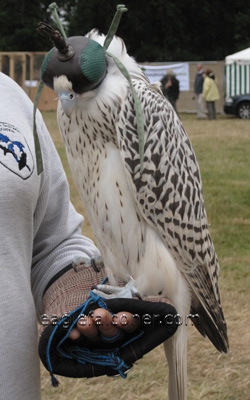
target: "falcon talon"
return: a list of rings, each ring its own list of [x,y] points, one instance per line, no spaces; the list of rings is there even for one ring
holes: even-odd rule
[[[136,297],[140,300],[144,300],[143,299],[139,292],[136,292],[134,293]]]
[[[100,268],[99,270],[96,263],[96,260],[93,258],[91,258],[91,265],[92,267],[97,273],[100,272]]]

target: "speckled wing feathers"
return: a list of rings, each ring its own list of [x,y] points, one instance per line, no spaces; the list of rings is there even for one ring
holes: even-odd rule
[[[141,100],[145,122],[145,149],[142,176],[140,172],[139,150],[133,102],[129,94],[120,115],[120,120],[116,126],[121,152],[137,205],[139,213],[157,230],[176,262],[179,269],[184,273],[194,295],[193,311],[197,312],[197,307],[203,316],[205,323],[197,327],[203,335],[207,335],[217,348],[221,351],[226,351],[228,345],[224,318],[220,304],[218,281],[219,264],[208,229],[208,225],[202,192],[202,187],[199,167],[189,139],[182,124],[165,98],[143,82],[134,81],[135,88]]]

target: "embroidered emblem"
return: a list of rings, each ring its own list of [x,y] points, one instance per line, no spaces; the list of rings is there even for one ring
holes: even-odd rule
[[[23,134],[14,126],[8,123],[0,122],[0,163],[8,169],[23,179],[27,179],[33,173],[34,167],[34,160],[29,147],[25,138]]]

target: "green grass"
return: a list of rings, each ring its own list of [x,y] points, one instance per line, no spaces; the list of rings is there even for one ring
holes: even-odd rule
[[[233,119],[222,119],[212,122],[205,122],[206,126],[206,130],[200,136],[196,135],[192,136],[192,124],[186,128],[190,130],[190,134],[199,162],[203,181],[205,202],[211,228],[210,228],[223,271],[226,275],[229,270],[236,282],[234,284],[239,285],[239,278],[244,277],[249,281],[250,268],[247,268],[250,257],[250,159],[250,126],[249,121],[244,121]]]
[[[234,400],[249,399],[250,387],[250,354],[249,350],[250,336],[250,314],[249,310],[250,298],[250,154],[250,122],[222,116],[215,121],[197,121],[194,115],[180,115],[194,147],[201,170],[206,209],[210,226],[210,230],[221,265],[220,282],[222,303],[228,326],[230,349],[229,355],[222,355],[217,352],[209,341],[201,337],[194,327],[190,327],[188,363],[188,400]],[[167,366],[163,350],[160,346],[142,359],[133,369],[126,380],[105,377],[88,380],[78,380],[59,378],[61,384],[58,389],[50,389],[48,373],[42,368],[42,400],[83,400],[106,400],[110,399],[143,400],[149,399],[160,400],[167,399]],[[56,117],[55,113],[44,113],[44,117],[63,162],[70,183],[72,200],[78,211],[85,214],[70,174],[65,154],[55,121]],[[92,237],[91,230],[87,221],[83,232]]]

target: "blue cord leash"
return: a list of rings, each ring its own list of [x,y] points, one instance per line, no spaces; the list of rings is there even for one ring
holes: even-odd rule
[[[46,358],[48,367],[51,377],[51,385],[54,387],[58,386],[59,382],[53,374],[53,368],[51,360],[51,347],[53,339],[59,327],[63,325],[67,319],[71,317],[73,314],[77,313],[77,316],[74,320],[64,336],[57,345],[56,349],[62,358],[75,359],[82,364],[90,364],[108,367],[111,368],[119,373],[121,377],[126,378],[126,372],[131,368],[117,355],[120,350],[143,335],[143,331],[140,332],[132,338],[128,340],[118,347],[116,347],[108,352],[103,352],[100,350],[90,350],[87,348],[81,348],[78,346],[73,346],[65,352],[62,347],[64,343],[68,338],[70,333],[82,315],[84,315],[86,308],[93,303],[98,304],[98,306],[104,309],[108,309],[106,302],[103,298],[91,291],[90,290],[90,295],[86,302],[82,304],[64,317],[56,324],[50,336],[46,350]]]

